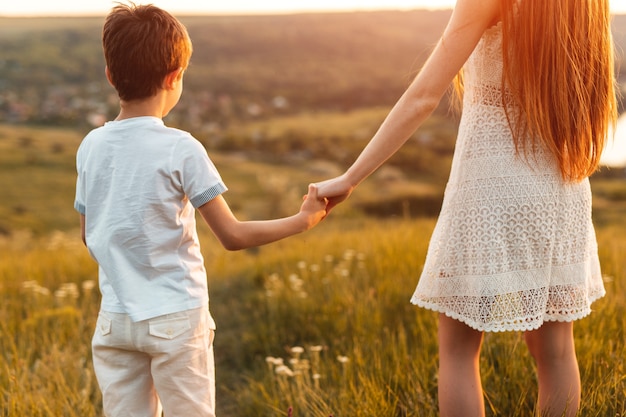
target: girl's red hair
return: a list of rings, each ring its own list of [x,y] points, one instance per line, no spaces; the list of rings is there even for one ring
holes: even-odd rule
[[[589,176],[597,169],[609,132],[609,127],[615,124],[617,113],[614,55],[610,24],[609,0],[502,0],[504,87],[512,93],[515,108],[506,108],[517,150],[527,155],[540,146],[546,149],[555,157],[563,179],[571,181],[579,181]]]

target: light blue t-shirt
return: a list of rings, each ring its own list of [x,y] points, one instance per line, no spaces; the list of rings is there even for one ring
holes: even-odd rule
[[[195,209],[227,190],[217,170],[201,144],[187,132],[165,126],[161,119],[154,117],[138,117],[108,123],[90,132],[81,143],[76,158],[78,174],[74,207],[85,216],[86,243],[90,253],[99,265],[99,284],[102,295],[101,310],[128,314],[134,322],[162,315],[195,308],[208,307],[207,277],[196,229]]]

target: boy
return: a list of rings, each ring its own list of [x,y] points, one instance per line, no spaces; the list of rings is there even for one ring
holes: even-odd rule
[[[224,247],[233,250],[265,244],[310,229],[325,216],[326,201],[317,199],[317,189],[311,185],[298,214],[277,220],[240,222],[234,216],[221,194],[227,189],[203,147],[188,133],[165,126],[162,119],[177,103],[182,92],[183,76],[192,52],[191,42],[183,25],[168,13],[154,6],[117,5],[107,17],[103,29],[103,46],[106,63],[106,77],[119,94],[121,110],[116,119],[88,133],[77,152],[77,183],[75,207],[80,214],[82,237],[90,253],[99,264],[99,279],[102,301],[92,345],[94,366],[103,397],[105,416],[160,416],[162,411],[171,416],[215,416],[215,388],[212,344],[215,326],[208,309],[207,279],[195,226],[194,207],[198,210]]]

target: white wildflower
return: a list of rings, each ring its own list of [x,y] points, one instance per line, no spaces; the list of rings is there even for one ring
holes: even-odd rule
[[[295,358],[299,358],[304,351],[304,348],[300,346],[294,346],[290,348],[291,355],[292,354]]]
[[[26,290],[33,290],[39,286],[36,280],[29,280],[27,281],[22,282],[21,287]]]
[[[95,288],[96,282],[93,280],[84,280],[82,284],[82,288],[84,292],[89,292]]]
[[[50,294],[50,290],[47,288],[41,286],[37,286],[33,288],[33,293],[37,294],[35,295],[49,296]]]
[[[303,285],[304,285],[304,281],[296,274],[291,274],[289,277],[290,287],[291,285],[292,290],[296,291],[300,290]]]
[[[62,284],[59,290],[60,291],[64,291],[69,298],[73,298],[75,299],[79,297],[79,293],[77,284],[73,283],[66,283]]]
[[[278,274],[277,273],[273,273],[268,276],[268,281],[272,282],[276,282],[280,280],[280,278]]]
[[[337,355],[337,359],[340,363],[344,364],[348,362],[349,360],[350,359],[346,356],[339,355],[338,357]]]
[[[283,375],[291,377],[295,375],[294,373],[288,366],[284,365],[280,365],[275,368],[275,373],[278,375]]]

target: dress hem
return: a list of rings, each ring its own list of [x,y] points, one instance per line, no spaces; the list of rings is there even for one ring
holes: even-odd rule
[[[596,296],[590,298],[587,307],[582,311],[564,316],[560,315],[559,317],[549,316],[545,316],[542,320],[534,319],[528,322],[521,322],[525,318],[519,318],[520,322],[512,323],[506,322],[479,323],[467,317],[461,315],[453,311],[447,311],[438,304],[423,301],[414,296],[411,299],[411,304],[439,313],[463,323],[475,330],[483,332],[488,332],[525,331],[538,330],[545,322],[571,322],[579,320],[588,316],[592,313],[591,304],[593,303],[606,295],[605,290]]]

